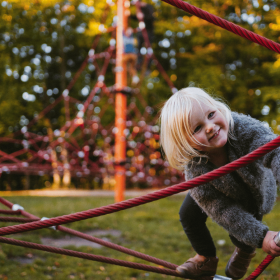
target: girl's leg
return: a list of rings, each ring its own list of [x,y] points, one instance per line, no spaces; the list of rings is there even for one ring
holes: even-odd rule
[[[232,255],[227,264],[225,272],[227,276],[234,279],[238,279],[243,278],[246,273],[251,261],[251,260],[255,255],[255,248],[245,244],[241,242],[234,237],[230,235],[229,235],[231,240],[236,247]],[[260,221],[262,220],[262,215],[255,215],[255,218]]]
[[[211,257],[216,257],[216,249],[213,241],[209,231],[206,225],[207,216],[197,204],[190,195],[190,193],[188,193],[180,209],[179,216],[180,214],[180,220],[184,230],[191,244],[194,249],[199,255]]]
[[[233,244],[238,248],[245,252],[250,254],[254,252],[255,250],[256,249],[239,241],[234,237],[230,235],[229,236]]]
[[[214,276],[217,269],[218,259],[216,256],[216,249],[209,231],[206,225],[207,216],[196,203],[190,195],[189,193],[188,193],[182,205],[179,213],[181,222],[184,230],[188,237],[194,249],[197,253],[194,257],[189,259],[184,263],[176,268],[176,270],[180,275],[190,279],[194,279],[199,278],[205,276]]]
[[[229,235],[230,238],[233,244],[238,248],[245,252],[250,254],[254,252],[256,248],[252,247],[241,242],[231,235]],[[258,221],[262,221],[263,215],[254,215],[254,216]]]

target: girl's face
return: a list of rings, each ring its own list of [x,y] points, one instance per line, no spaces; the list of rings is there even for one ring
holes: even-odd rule
[[[202,103],[200,105],[196,102],[194,102],[193,107],[193,111],[190,117],[190,124],[192,135],[191,146],[199,151],[204,152],[211,154],[219,152],[224,146],[227,142],[228,137],[229,125],[227,121],[223,115],[219,110]],[[201,144],[197,144],[194,139],[200,143]]]

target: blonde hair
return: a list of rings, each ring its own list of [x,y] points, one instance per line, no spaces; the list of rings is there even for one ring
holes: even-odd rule
[[[187,164],[191,162],[193,158],[197,157],[201,158],[208,158],[207,154],[202,154],[191,146],[189,141],[192,137],[192,132],[190,128],[190,116],[192,112],[193,103],[196,102],[200,105],[205,104],[215,108],[222,113],[229,125],[229,130],[228,137],[234,139],[233,128],[234,123],[231,115],[231,111],[228,106],[221,101],[221,99],[212,97],[202,89],[194,87],[188,87],[180,90],[170,97],[165,103],[161,110],[160,118],[161,126],[160,138],[161,140],[161,145],[169,163],[173,167],[179,170],[183,170],[186,169]]]

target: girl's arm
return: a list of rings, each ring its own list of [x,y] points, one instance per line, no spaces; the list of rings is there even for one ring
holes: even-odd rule
[[[241,205],[237,203],[233,200],[222,193],[218,191],[212,186],[208,183],[193,189],[190,191],[193,198],[208,216],[212,218],[212,219],[226,230],[232,235],[240,241],[246,244],[256,248],[261,248],[265,236],[268,231],[268,227],[258,220],[251,214],[244,210]]]
[[[265,123],[246,115],[233,113],[235,125],[234,126],[234,130],[236,134],[238,140],[238,144],[242,150],[244,155],[249,153],[264,145],[277,137],[279,135],[274,134],[270,127],[268,127]],[[280,147],[279,147],[262,157],[261,160],[265,167],[271,168],[274,176],[276,180],[280,183]]]
[[[273,240],[277,233],[274,231],[269,231],[267,226],[265,226],[262,222],[257,220],[254,216],[246,211],[239,205],[235,203],[231,199],[217,191],[210,184],[206,184],[190,191],[192,196],[207,215],[231,234],[240,241],[255,248],[262,248],[263,251],[270,255],[275,257],[280,256],[280,247],[277,246]]]

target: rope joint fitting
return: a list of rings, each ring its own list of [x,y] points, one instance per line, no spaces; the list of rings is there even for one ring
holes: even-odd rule
[[[55,226],[51,226],[48,228],[55,230],[57,230],[57,227]],[[47,220],[50,218],[44,217],[43,218],[42,216],[41,221]]]
[[[24,208],[18,204],[13,204],[12,209],[13,211],[24,210]]]

